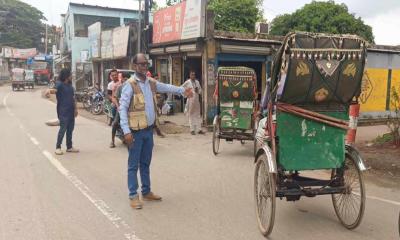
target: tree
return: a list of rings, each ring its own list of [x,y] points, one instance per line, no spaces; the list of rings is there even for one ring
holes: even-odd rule
[[[294,31],[305,31],[309,32],[341,34],[355,34],[364,38],[372,43],[374,42],[374,38],[371,27],[365,24],[361,18],[349,13],[347,6],[344,4],[337,4],[333,1],[323,2],[314,1],[303,6],[302,8],[291,14],[286,14],[278,16],[272,21],[271,25],[272,25],[270,33],[274,35],[285,35],[289,32]]]
[[[263,13],[261,9],[262,9],[262,0],[210,0],[208,7],[209,9],[214,11],[215,21],[215,28],[218,30],[230,31],[239,32],[254,32],[255,27],[255,23],[262,20]]]
[[[183,1],[181,0],[166,0],[166,5],[168,6],[172,6],[177,4]]]
[[[27,4],[17,0],[0,0],[0,45],[9,46],[19,48],[43,48],[43,44],[41,44],[41,38],[44,37],[45,29],[45,24],[42,23],[42,20],[46,20],[42,12],[35,8]]]

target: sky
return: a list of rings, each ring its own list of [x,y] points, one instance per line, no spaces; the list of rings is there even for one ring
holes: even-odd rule
[[[391,45],[400,45],[400,0],[336,0],[335,3],[344,3],[349,7],[349,12],[354,14],[357,17],[361,17],[366,24],[370,25],[373,29],[376,44]],[[138,0],[114,0],[108,1],[88,0],[21,0],[37,8],[43,12],[49,23],[56,25],[60,25],[60,14],[66,13],[69,2],[83,3],[90,5],[97,5],[111,7],[134,9],[138,9]],[[311,0],[263,0],[264,17],[270,22],[275,16],[287,13],[292,13],[306,4],[311,2]],[[156,0],[159,6],[165,6],[165,0]]]

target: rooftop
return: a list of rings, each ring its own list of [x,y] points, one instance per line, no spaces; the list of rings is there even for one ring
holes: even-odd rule
[[[69,4],[70,6],[74,6],[88,8],[97,9],[110,10],[115,11],[128,12],[132,13],[134,12],[138,12],[140,11],[131,9],[115,8],[107,7],[95,5],[89,5],[85,4],[75,3],[70,2]]]
[[[214,34],[214,38],[217,39],[234,40],[243,41],[260,42],[276,44],[280,45],[281,44],[284,37],[282,36],[276,36],[264,34],[245,33],[237,32],[231,32],[225,31],[215,30]]]

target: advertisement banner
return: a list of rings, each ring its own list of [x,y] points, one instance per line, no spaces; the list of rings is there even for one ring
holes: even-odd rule
[[[101,49],[100,54],[101,52],[101,58],[112,58],[113,56],[113,47],[112,34],[112,30],[108,30],[106,31],[102,31],[101,34]]]
[[[100,49],[101,51],[100,46],[101,26],[101,22],[96,22],[88,27],[88,33],[90,57],[93,58],[101,58]]]
[[[12,51],[12,56],[13,58],[22,59],[27,59],[31,57],[34,57],[37,53],[36,48],[23,49],[19,49],[13,48]]]
[[[113,29],[112,39],[113,51],[113,56],[114,58],[125,57],[127,56],[128,45],[129,37],[129,26],[122,26]]]
[[[175,41],[177,40],[195,38],[204,36],[204,20],[205,22],[204,13],[204,0],[187,0],[176,5],[165,8],[155,12],[153,19],[153,43],[158,43]]]

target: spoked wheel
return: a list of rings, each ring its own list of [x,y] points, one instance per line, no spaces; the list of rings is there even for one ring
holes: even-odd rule
[[[276,187],[275,178],[274,174],[269,172],[267,157],[265,154],[261,154],[257,159],[255,168],[254,183],[254,188],[256,208],[256,214],[259,228],[262,234],[266,237],[271,233],[274,225],[276,204],[276,200],[275,196],[276,192]]]
[[[245,140],[240,140],[241,145],[244,145],[245,144]]]
[[[345,188],[345,190],[342,194],[333,194],[332,199],[335,212],[340,221],[342,225],[348,229],[354,229],[360,224],[364,214],[366,194],[365,193],[365,188],[363,180],[362,173],[357,163],[357,153],[353,152],[352,153],[346,152],[345,166],[341,169],[332,169],[332,178],[336,176],[340,178],[342,175]]]
[[[217,115],[214,119],[213,130],[213,136],[212,140],[213,150],[214,155],[217,155],[219,150],[220,141],[219,134],[220,136],[219,119]]]

